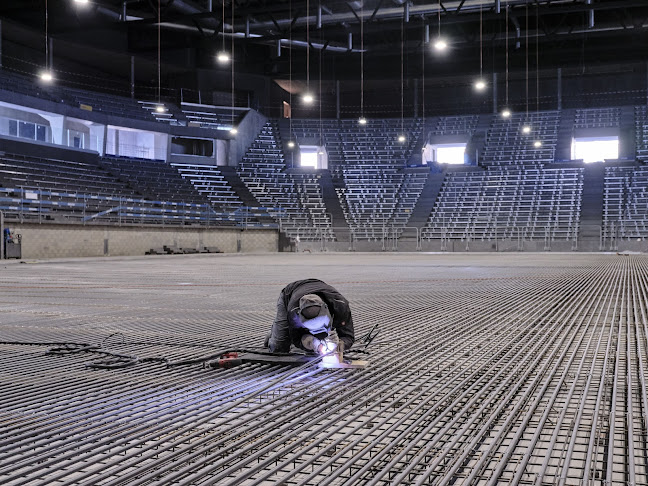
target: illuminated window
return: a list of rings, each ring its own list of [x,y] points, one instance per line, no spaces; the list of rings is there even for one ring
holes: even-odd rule
[[[308,146],[300,145],[299,149],[300,153],[300,167],[309,167],[315,169],[322,169],[327,167],[327,159],[324,147],[316,146]]]
[[[572,159],[577,160],[581,159],[586,163],[601,161],[608,159],[618,159],[619,155],[619,144],[618,137],[587,137],[585,138],[574,138],[572,142]]]
[[[424,148],[423,157],[425,163],[432,161],[442,164],[465,164],[465,155],[466,143],[452,143],[450,144],[444,144],[428,145]]]

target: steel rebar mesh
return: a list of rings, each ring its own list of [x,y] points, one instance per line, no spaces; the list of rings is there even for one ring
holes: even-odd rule
[[[9,485],[288,484],[342,485],[433,484],[647,484],[646,418],[648,399],[646,392],[648,259],[642,256],[569,254],[447,255],[416,254],[294,255],[223,255],[54,261],[29,265],[7,264],[0,274],[0,483]],[[211,369],[199,363],[167,367],[171,363],[214,355],[223,349],[259,347],[271,324],[279,290],[291,280],[318,277],[339,289],[350,300],[358,338],[377,324],[381,332],[368,349],[370,366],[359,370],[324,370],[314,366],[291,368],[268,364],[248,364],[232,369]],[[105,357],[101,351],[138,359],[133,365],[111,370],[86,367]],[[58,355],[45,354],[56,343],[86,343],[94,349]]]

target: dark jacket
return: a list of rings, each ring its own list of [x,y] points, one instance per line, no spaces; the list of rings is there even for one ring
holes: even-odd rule
[[[294,326],[301,297],[307,294],[318,294],[327,305],[333,321],[332,328],[336,330],[339,339],[344,342],[344,349],[350,349],[354,342],[354,330],[352,317],[348,301],[333,287],[320,280],[314,279],[307,279],[290,283],[282,291],[281,295],[285,304],[289,323],[291,340],[294,345],[302,349],[301,338],[308,330]]]

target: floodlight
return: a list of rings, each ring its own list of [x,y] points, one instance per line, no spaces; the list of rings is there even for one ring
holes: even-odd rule
[[[158,113],[164,113],[168,110],[166,108],[163,104],[159,104],[155,107],[155,111]]]
[[[82,5],[87,5],[89,2],[89,0],[74,0],[75,2],[76,3]]]
[[[42,71],[39,76],[41,80],[47,83],[48,83],[53,81],[53,77],[50,71]]]
[[[522,133],[527,134],[529,134],[531,131],[531,127],[528,125],[524,125],[521,130],[522,130]]]
[[[399,135],[398,138],[398,142],[402,143],[406,141],[406,139],[405,135]]]
[[[288,144],[287,144],[289,148],[293,148],[295,147],[295,143],[293,141],[289,141]]]
[[[481,78],[474,83],[474,86],[475,90],[479,91],[483,91],[486,87],[486,83]]]
[[[501,112],[501,116],[504,118],[510,118],[512,113],[511,112],[508,108],[506,108]]]
[[[442,38],[440,37],[435,41],[434,46],[435,50],[441,52],[446,50],[448,46],[447,42]]]
[[[542,142],[538,140],[536,140],[533,145],[534,145],[535,148],[538,148],[542,146]]]
[[[238,133],[238,131],[236,127],[232,127],[229,132],[234,135]]]
[[[223,51],[222,51],[217,54],[217,61],[221,64],[225,64],[229,62],[230,60],[230,56],[227,52]]]
[[[363,116],[362,116],[358,119],[358,123],[361,125],[366,125],[367,123],[367,119]]]
[[[313,95],[309,93],[305,93],[302,99],[305,104],[309,104],[313,103],[314,99]]]

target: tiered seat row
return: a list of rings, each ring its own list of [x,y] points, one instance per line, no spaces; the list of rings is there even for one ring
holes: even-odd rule
[[[636,155],[637,159],[644,162],[648,160],[648,110],[646,106],[635,106],[635,130],[636,136],[635,140],[636,144]]]
[[[479,117],[478,115],[468,115],[466,116],[451,116],[439,117],[434,129],[434,135],[472,135],[476,127]]]
[[[541,164],[554,162],[555,149],[560,115],[559,111],[546,111],[527,114],[513,114],[510,118],[494,117],[487,134],[486,143],[479,162],[483,165],[505,165],[509,164],[526,165],[533,163]],[[529,133],[524,133],[523,129],[527,124],[530,128]],[[535,141],[541,141],[540,147],[533,146]]]
[[[576,110],[574,125],[574,129],[610,128],[619,127],[619,122],[621,111],[617,106],[616,108],[603,108],[581,109]]]
[[[282,148],[277,135],[278,129],[275,122],[268,122],[263,128],[237,168],[239,176],[262,207],[270,208],[270,214],[279,224],[282,230],[291,237],[314,238],[319,234],[306,209],[302,206],[294,180],[291,174],[287,173]]]
[[[617,167],[608,167],[605,171],[604,221],[604,233],[608,236],[614,235],[624,238],[648,237],[648,167],[642,166],[637,168]]]
[[[184,180],[175,168],[162,161],[116,157],[105,157],[101,159],[103,166],[125,183],[135,188],[148,198],[153,200],[177,202],[196,204],[207,204],[207,199],[201,196],[188,181]]]
[[[221,210],[233,211],[242,206],[241,200],[231,187],[217,166],[212,165],[181,163],[172,163],[171,166],[176,169],[183,178],[190,183],[195,190],[208,199],[212,206]]]
[[[554,169],[531,166],[511,166],[507,167],[490,167],[485,171],[451,173],[447,177],[442,191],[422,234],[424,238],[480,239],[489,240],[498,237],[521,237],[529,239],[542,239],[548,236],[553,239],[573,239],[578,234],[583,177],[583,168]]]
[[[292,176],[294,180],[301,205],[307,212],[314,228],[319,230],[326,238],[333,238],[333,231],[331,228],[332,224],[330,215],[326,210],[322,194],[319,176],[313,173],[293,172]]]

